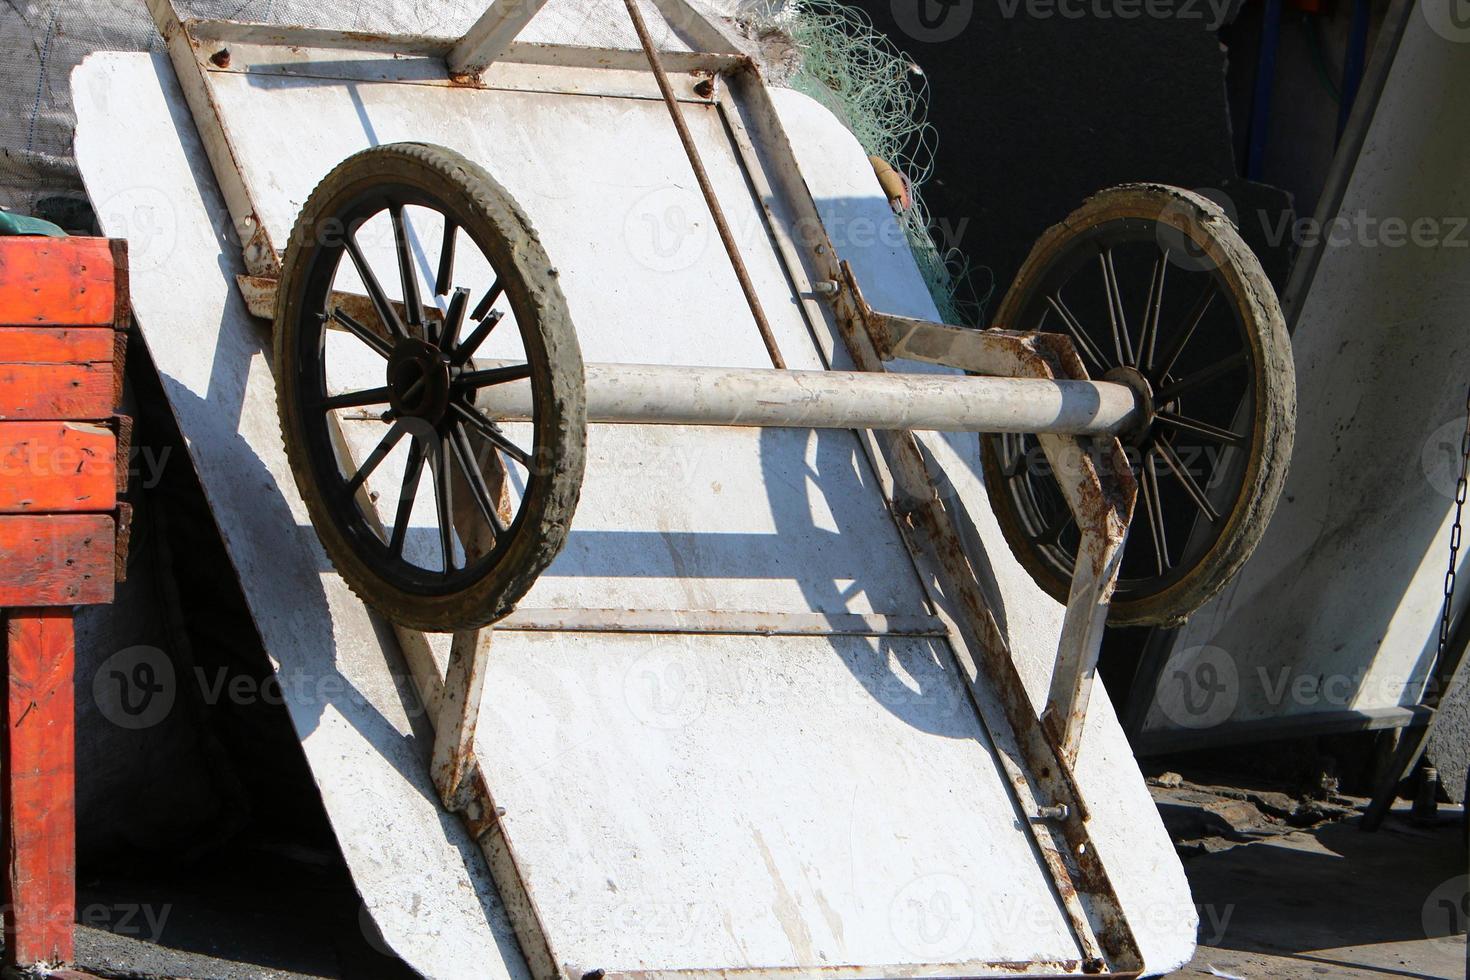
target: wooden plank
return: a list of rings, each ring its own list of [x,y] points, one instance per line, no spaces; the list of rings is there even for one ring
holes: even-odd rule
[[[103,512],[112,510],[117,502],[118,438],[112,430],[102,425],[82,422],[0,422],[0,514],[75,512]]]
[[[112,364],[80,364],[48,365],[0,363],[0,420],[97,420],[111,417],[120,399],[119,374]]]
[[[5,737],[0,740],[0,769],[3,773],[3,821],[0,830],[6,862],[4,906],[5,961],[8,965],[69,962],[73,957],[72,924],[75,912],[75,836],[74,641],[72,615],[69,609],[20,609],[11,611],[6,626],[8,673],[6,694],[2,709]]]
[[[118,332],[110,327],[65,328],[59,327],[0,327],[0,362],[44,364],[89,363],[108,364],[115,362]]]
[[[0,607],[48,606],[111,603],[114,590],[115,520],[110,514],[70,514],[66,515],[0,515]]]
[[[116,275],[113,243],[103,238],[62,238],[9,237],[0,240],[0,322],[9,325],[93,326],[114,325],[123,321],[127,302],[119,302],[119,291],[126,297],[126,285]]]

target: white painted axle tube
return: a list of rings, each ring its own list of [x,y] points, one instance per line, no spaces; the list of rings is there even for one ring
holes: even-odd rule
[[[1137,409],[1132,391],[1124,385],[1106,382],[941,375],[594,363],[585,365],[588,420],[595,423],[714,425],[770,427],[961,431],[1087,435],[1115,434],[1133,422]],[[531,386],[521,380],[480,389],[475,404],[492,420],[526,420],[531,410]],[[503,362],[476,361],[476,368],[501,367]]]

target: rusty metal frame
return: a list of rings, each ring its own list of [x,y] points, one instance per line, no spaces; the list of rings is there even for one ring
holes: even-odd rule
[[[241,70],[230,50],[279,52],[278,74],[310,74],[311,49],[396,55],[392,60],[336,64],[340,77],[419,84],[588,93],[587,85],[558,78],[556,73],[586,71],[602,78],[591,93],[713,104],[722,115],[827,367],[882,372],[890,359],[923,360],[988,375],[1052,379],[1087,378],[1070,340],[1059,336],[969,330],[874,312],[829,239],[759,70],[728,31],[683,0],[653,0],[661,12],[699,50],[660,56],[680,77],[675,88],[660,93],[640,53],[522,43],[513,39],[540,6],[538,0],[497,0],[463,39],[399,37],[213,21],[181,21],[169,0],[149,0],[245,252],[252,309],[269,310],[271,282],[280,275],[280,256],[262,223],[211,89],[210,73]],[[955,962],[935,966],[685,969],[604,974],[641,980],[694,980],[717,977],[784,978],[800,976],[1137,976],[1144,964],[1115,892],[1088,835],[1086,806],[1072,777],[1103,628],[1137,488],[1115,437],[1040,436],[1084,536],[1045,708],[1039,717],[985,598],[966,548],[914,435],[908,431],[857,432],[933,607],[933,618],[749,616],[738,622],[715,613],[694,617],[604,615],[595,610],[524,610],[499,628],[763,633],[892,632],[946,636],[1020,811],[1032,815],[1028,826],[1084,958],[1070,962]],[[538,977],[569,976],[551,944],[471,745],[491,641],[490,630],[456,633],[442,673],[424,634],[395,627],[415,682],[436,728],[431,771],[444,804],[460,815],[484,852],[531,971]]]

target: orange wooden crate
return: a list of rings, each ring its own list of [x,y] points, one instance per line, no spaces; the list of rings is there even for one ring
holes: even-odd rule
[[[6,963],[27,965],[70,961],[75,897],[74,647],[71,606],[112,601],[121,566],[118,529],[127,510],[117,497],[126,486],[128,420],[114,414],[121,398],[128,306],[125,243],[103,239],[0,238],[0,606],[6,610],[6,694],[0,701],[4,735],[0,740],[0,849],[7,855],[3,902]]]

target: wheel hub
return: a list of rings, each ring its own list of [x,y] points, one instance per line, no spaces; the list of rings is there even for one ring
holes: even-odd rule
[[[1134,367],[1128,366],[1119,366],[1111,369],[1104,374],[1102,380],[1127,386],[1133,393],[1138,410],[1138,419],[1128,433],[1136,438],[1147,432],[1154,423],[1156,410],[1153,387],[1145,375]]]
[[[396,416],[418,418],[436,424],[443,418],[448,409],[450,397],[451,370],[448,358],[438,347],[418,339],[401,341],[395,348],[387,365],[387,381],[390,393],[390,406]]]

